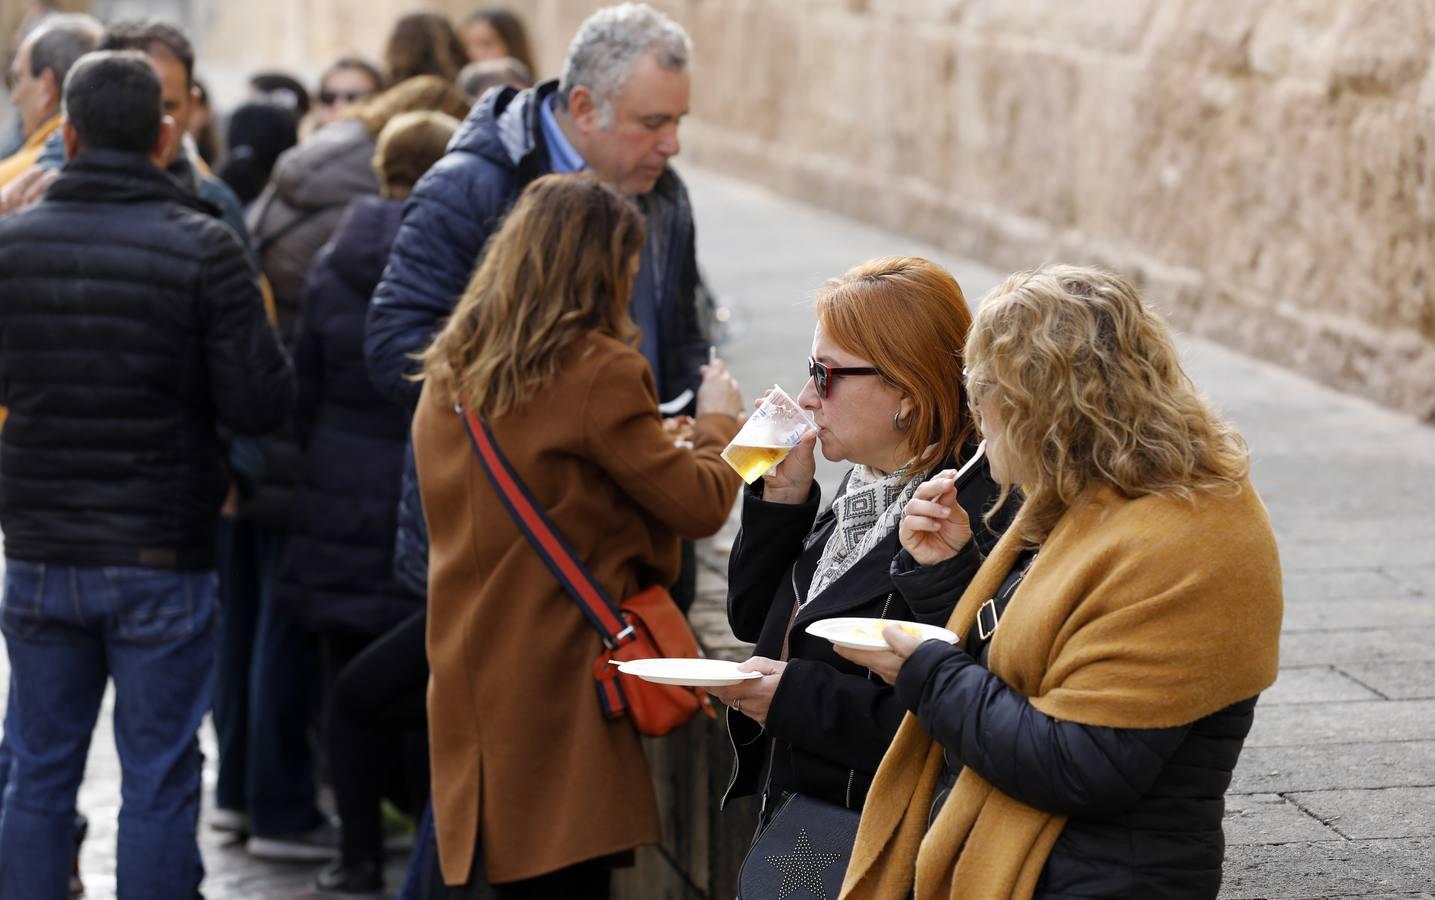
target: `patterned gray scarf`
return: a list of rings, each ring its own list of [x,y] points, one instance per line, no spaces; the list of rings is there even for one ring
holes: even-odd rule
[[[824,548],[805,599],[799,602],[799,611],[812,601],[890,534],[897,526],[903,509],[921,482],[918,477],[903,483],[908,465],[885,476],[879,476],[868,467],[858,464],[852,471],[844,493],[834,501],[833,507],[837,520]],[[816,540],[809,537],[809,549]]]

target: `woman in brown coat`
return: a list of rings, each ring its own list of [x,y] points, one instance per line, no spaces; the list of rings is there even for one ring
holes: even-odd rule
[[[444,881],[453,886],[487,877],[501,897],[607,897],[609,864],[637,846],[658,841],[660,820],[638,737],[627,719],[604,719],[593,682],[601,640],[511,519],[473,450],[457,403],[485,418],[509,463],[603,589],[615,599],[677,579],[680,539],[708,536],[724,523],[741,482],[718,454],[737,431],[742,396],[720,361],[705,367],[691,449],[678,448],[662,426],[652,374],[634,345],[637,333],[626,309],[644,228],[634,206],[588,176],[548,176],[535,181],[520,198],[486,251],[483,262],[449,322],[424,357],[425,386],[414,424],[414,444],[431,541],[428,642],[431,671],[429,706],[434,811]]]

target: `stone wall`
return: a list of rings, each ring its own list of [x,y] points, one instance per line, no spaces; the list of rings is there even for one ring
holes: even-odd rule
[[[1390,0],[1377,4],[1322,0],[667,0],[660,4],[688,26],[696,42],[694,115],[684,129],[684,157],[1003,268],[1027,268],[1054,261],[1102,263],[1134,276],[1180,327],[1427,419],[1435,419],[1435,11],[1432,0]],[[551,72],[575,24],[597,4],[586,0],[539,0],[530,6],[546,27],[538,43]]]

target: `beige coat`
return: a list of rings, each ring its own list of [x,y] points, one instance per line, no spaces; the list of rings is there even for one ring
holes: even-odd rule
[[[432,673],[429,691],[433,800],[444,881],[455,885],[467,880],[480,834],[486,877],[497,883],[520,880],[659,840],[660,826],[650,776],[637,735],[628,721],[603,718],[592,675],[601,640],[517,528],[489,482],[451,400],[425,387],[414,424],[414,444],[430,538],[428,649]],[[528,407],[490,422],[496,441],[534,497],[607,593],[617,602],[651,584],[672,584],[679,571],[679,538],[706,537],[724,524],[741,482],[718,455],[739,427],[731,416],[699,416],[693,449],[677,448],[661,426],[653,378],[641,354],[615,340],[593,334],[569,350],[556,378]]]

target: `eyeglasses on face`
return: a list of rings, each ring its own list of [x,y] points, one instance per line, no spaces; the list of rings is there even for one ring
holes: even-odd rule
[[[365,91],[343,91],[321,90],[318,95],[320,104],[326,106],[332,106],[341,101],[351,103],[367,98],[371,92]]]
[[[809,376],[813,379],[815,388],[819,396],[824,399],[829,398],[832,382],[835,378],[845,376],[872,375],[880,375],[879,370],[873,367],[832,367],[818,362],[813,358],[809,357],[807,361]]]
[[[963,378],[967,395],[975,401],[980,401],[987,392],[992,386],[991,382],[980,379],[974,377],[970,370],[964,367],[962,371]]]

